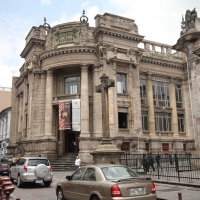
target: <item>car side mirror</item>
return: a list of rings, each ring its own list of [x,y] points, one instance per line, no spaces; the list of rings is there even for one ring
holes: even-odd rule
[[[67,175],[69,176],[66,176],[67,181],[68,180],[71,180],[71,176]]]

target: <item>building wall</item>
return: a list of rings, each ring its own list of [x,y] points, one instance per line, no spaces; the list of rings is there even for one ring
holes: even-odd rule
[[[119,148],[130,153],[150,151],[157,152],[169,151],[183,153],[183,146],[187,145],[187,151],[194,150],[194,139],[192,117],[189,99],[189,88],[187,78],[187,70],[185,64],[185,56],[178,52],[172,53],[171,46],[146,40],[138,32],[138,27],[133,20],[106,13],[96,16],[96,27],[90,27],[84,22],[72,22],[58,25],[51,28],[45,37],[43,26],[33,27],[26,38],[27,43],[20,56],[26,59],[20,70],[20,77],[14,79],[12,95],[11,134],[11,144],[9,153],[33,156],[41,154],[52,159],[69,152],[70,139],[74,138],[77,142],[78,147],[76,151],[81,157],[83,162],[92,162],[93,158],[90,153],[95,150],[101,142],[103,135],[104,122],[109,119],[102,119],[102,95],[96,91],[96,86],[101,85],[100,78],[104,73],[115,82],[115,87],[109,88],[109,102],[113,109],[110,116],[109,128],[109,134],[112,141]],[[65,130],[59,130],[58,116],[59,112],[59,102],[64,101],[71,103],[75,99],[81,99],[81,131]],[[155,77],[166,79],[169,85],[170,107],[159,106],[155,107],[152,90],[152,83]],[[164,114],[169,112],[172,128],[168,131],[157,131],[155,127],[155,111]],[[65,78],[80,76],[80,91],[73,94],[65,94]],[[140,79],[144,75],[147,87],[147,104],[143,105],[141,101]],[[176,81],[181,82],[182,108],[177,110],[176,104],[175,85]],[[126,91],[119,93],[119,82],[117,78],[118,73],[126,77]],[[148,130],[142,130],[142,111],[148,112]],[[184,131],[178,132],[178,113],[182,113],[184,117]],[[128,124],[124,127],[120,127],[121,120]],[[143,42],[143,48],[137,46]],[[163,149],[167,143],[169,149]],[[160,47],[160,51],[155,50]]]
[[[3,87],[0,86],[0,112],[4,109],[11,106],[11,88]]]
[[[7,147],[9,144],[10,128],[10,122],[11,108],[9,107],[0,112],[0,133],[1,143],[0,156],[2,157],[6,157],[7,155]]]

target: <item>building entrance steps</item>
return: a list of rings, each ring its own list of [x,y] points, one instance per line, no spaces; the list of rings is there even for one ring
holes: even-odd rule
[[[77,154],[78,153],[68,153],[60,157],[55,160],[51,161],[51,166],[53,167],[53,171],[66,171],[75,170],[75,161]]]

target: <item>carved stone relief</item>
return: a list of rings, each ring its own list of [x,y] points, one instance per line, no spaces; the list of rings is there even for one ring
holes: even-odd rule
[[[126,66],[117,66],[117,72],[128,73],[128,67]]]

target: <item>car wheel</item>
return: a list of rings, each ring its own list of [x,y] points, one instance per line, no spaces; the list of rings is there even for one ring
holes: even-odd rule
[[[99,200],[99,198],[97,196],[93,196],[91,200]]]
[[[60,188],[59,187],[57,194],[57,200],[65,200],[62,189]]]
[[[47,182],[44,182],[45,187],[49,187],[51,184],[51,182],[49,181],[45,181]]]
[[[17,187],[20,188],[22,187],[23,183],[19,175],[17,178]]]

